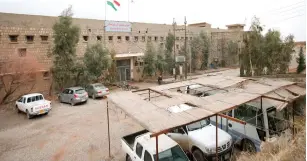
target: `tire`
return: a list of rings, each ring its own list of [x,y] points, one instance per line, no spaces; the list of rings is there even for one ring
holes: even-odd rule
[[[243,151],[246,151],[250,153],[256,153],[256,148],[253,142],[247,139],[243,140],[243,147],[242,145]]]
[[[71,100],[70,102],[71,106],[74,106],[76,104]]]
[[[192,153],[194,159],[195,157],[195,161],[205,161],[204,155],[203,155],[202,151],[201,151],[198,149],[194,150]]]
[[[27,109],[26,111],[27,117],[28,119],[32,119],[33,117],[28,111]]]
[[[126,161],[132,161],[131,157],[127,154],[126,155]]]
[[[16,104],[16,107],[17,113],[21,113],[21,112]]]

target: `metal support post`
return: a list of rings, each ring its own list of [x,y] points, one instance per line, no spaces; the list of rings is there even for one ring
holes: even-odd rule
[[[218,115],[216,115],[216,161],[218,161]]]
[[[156,137],[156,161],[159,161],[159,157],[158,148],[158,134]]]
[[[108,101],[107,102],[107,121],[108,135],[108,143],[109,155],[109,159],[111,157],[110,146],[110,136],[109,123],[109,114]]]

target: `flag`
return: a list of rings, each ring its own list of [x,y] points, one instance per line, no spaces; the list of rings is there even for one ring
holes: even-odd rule
[[[113,2],[110,1],[107,1],[107,4],[113,8],[115,11],[117,11],[117,9],[116,6],[119,7],[120,6],[120,3],[117,1],[116,0],[113,0]],[[114,5],[114,4],[116,4]],[[117,5],[115,6],[115,5]]]

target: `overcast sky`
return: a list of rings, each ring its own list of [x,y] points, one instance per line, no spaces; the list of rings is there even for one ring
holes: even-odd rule
[[[118,11],[114,11],[110,6],[107,6],[107,20],[128,21],[128,17],[133,22],[138,22],[161,23],[171,24],[174,17],[178,25],[179,24],[183,24],[185,15],[188,23],[207,22],[213,25],[212,27],[226,28],[224,25],[238,23],[246,23],[246,30],[249,27],[251,19],[254,15],[260,17],[260,20],[266,29],[271,28],[277,29],[281,31],[283,36],[290,34],[294,34],[296,41],[306,41],[306,0],[210,0],[212,1],[204,0],[133,0],[132,4],[130,0],[117,0],[121,5],[118,9]],[[0,0],[0,12],[42,15],[57,16],[61,13],[61,11],[71,5],[73,6],[74,17],[96,19],[105,19],[105,0]],[[130,2],[130,7],[128,7],[128,2]]]

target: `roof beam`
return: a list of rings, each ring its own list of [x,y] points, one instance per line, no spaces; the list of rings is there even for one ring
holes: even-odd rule
[[[226,115],[220,113],[216,114],[219,116],[230,120],[241,124],[246,125],[246,122],[236,118]]]
[[[272,97],[263,95],[263,96],[260,97],[274,100],[287,103],[289,103],[291,102],[283,99],[281,99]]]

